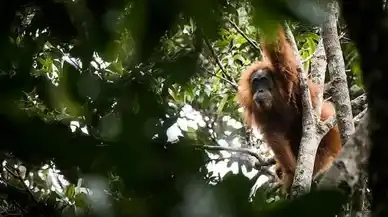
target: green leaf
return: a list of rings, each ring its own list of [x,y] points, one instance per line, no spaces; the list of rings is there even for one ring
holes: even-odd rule
[[[66,197],[69,197],[67,198],[72,199],[74,197],[75,193],[75,185],[73,184],[69,184],[71,185],[68,185],[64,192]]]
[[[229,95],[228,97],[228,95],[224,95],[224,96],[220,102],[220,103],[217,110],[217,114],[221,114],[223,110],[226,103],[227,103]]]
[[[121,61],[115,61],[117,62],[112,62],[108,67],[109,70],[110,68],[113,72],[121,74],[123,73],[123,69]]]
[[[75,206],[78,207],[83,208],[85,209],[89,207],[87,196],[85,193],[80,193],[76,195],[74,200],[75,202]]]
[[[187,132],[191,133],[195,133],[196,131],[197,130],[189,126],[187,128]]]

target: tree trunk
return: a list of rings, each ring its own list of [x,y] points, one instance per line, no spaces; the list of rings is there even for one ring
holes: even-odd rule
[[[372,215],[376,217],[388,216],[388,165],[387,161],[388,157],[388,64],[388,36],[387,13],[383,6],[383,1],[357,0],[342,0],[342,11],[349,30],[350,35],[356,44],[361,58],[361,67],[363,74],[363,82],[367,91],[368,112],[370,116],[369,129],[370,140],[372,144],[368,165],[369,184],[372,195],[371,207]]]
[[[341,136],[342,144],[344,144],[354,132],[355,128],[353,122],[353,118],[350,99],[347,82],[345,70],[345,66],[340,43],[337,30],[338,5],[336,1],[330,1],[327,5],[328,15],[323,25],[322,34],[323,42],[327,59],[329,77],[332,82],[334,90],[332,97],[335,105],[337,122],[339,127]]]

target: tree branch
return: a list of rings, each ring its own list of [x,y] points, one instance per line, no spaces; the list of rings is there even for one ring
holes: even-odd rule
[[[202,37],[204,38],[205,42],[209,49],[212,55],[215,60],[217,65],[218,65],[222,72],[222,73],[226,78],[227,79],[233,83],[236,83],[232,77],[226,72],[226,70],[222,64],[218,56],[212,46],[210,42],[206,36]]]
[[[301,58],[299,54],[295,39],[288,25],[285,23],[285,30],[286,36],[290,43],[298,63],[299,78],[300,84],[300,89],[302,97],[302,109],[303,113],[302,118],[302,136],[297,159],[297,163],[295,171],[295,175],[291,189],[291,197],[294,197],[303,193],[310,191],[312,177],[316,153],[320,141],[317,136],[317,126],[318,120],[315,116],[311,100],[307,76],[303,71],[302,65]]]
[[[368,109],[366,107],[364,110],[360,112],[357,116],[355,116],[353,120],[355,125],[357,126],[360,122],[363,117],[367,114]]]
[[[256,42],[251,39],[233,22],[234,21],[228,20],[231,25],[235,28],[237,32],[243,36],[251,45],[261,53],[262,52],[260,48],[256,43]]]
[[[347,28],[352,39],[356,44],[361,60],[361,66],[364,86],[367,91],[368,109],[369,122],[368,127],[372,147],[370,152],[368,166],[368,182],[372,195],[371,206],[372,216],[388,216],[388,164],[386,163],[388,158],[388,136],[387,132],[388,128],[388,100],[387,96],[388,88],[388,63],[387,59],[388,55],[388,26],[386,25],[387,13],[383,6],[384,4],[382,0],[378,1],[356,0],[342,0],[342,13],[347,25]]]
[[[368,132],[367,127],[369,119],[367,114],[362,119],[355,133],[348,140],[343,147],[342,151],[327,172],[323,176],[319,184],[318,188],[329,187],[340,187],[344,184],[352,190],[354,186],[358,181],[361,170],[365,172],[368,158],[368,156],[371,146],[368,137]]]
[[[361,94],[361,95],[351,101],[352,111],[353,115],[357,115],[358,114],[367,108],[367,98],[366,94]]]
[[[215,73],[209,70],[210,69],[205,69],[206,71],[207,72],[213,76],[214,76],[224,81],[229,84],[233,87],[233,89],[237,91],[238,89],[238,85],[232,81],[229,80],[224,78],[224,77],[219,76]]]
[[[23,179],[19,174],[15,172],[7,165],[4,166],[4,167],[7,171],[8,172],[15,178],[19,181],[20,181],[23,186],[25,189],[29,194],[36,204],[37,202],[38,204],[38,201],[35,196],[31,190],[26,184]]]
[[[275,164],[276,164],[276,160],[273,158],[269,158],[271,159],[268,159],[265,161],[261,163],[259,162],[255,163],[255,168],[259,170],[261,167],[271,166]]]
[[[262,159],[262,158],[260,155],[253,151],[249,149],[241,148],[226,147],[220,146],[206,145],[202,145],[204,146],[194,146],[197,147],[202,148],[208,150],[227,151],[231,152],[235,152],[244,153],[252,156],[256,158],[260,164],[266,164],[266,161]]]
[[[351,107],[350,99],[346,77],[345,68],[341,47],[338,35],[337,28],[338,5],[336,1],[331,0],[327,5],[328,14],[322,28],[322,35],[325,52],[327,56],[328,69],[331,81],[335,91],[334,91],[332,96],[336,111],[336,115],[341,136],[342,143],[344,144],[349,137],[353,134],[355,130],[353,122],[353,117]]]
[[[310,77],[312,81],[313,82],[318,85],[317,103],[316,101],[315,103],[315,112],[318,118],[321,114],[321,110],[323,99],[324,85],[326,66],[327,66],[326,57],[325,51],[323,46],[323,42],[322,38],[320,38],[317,46],[312,59],[311,62],[311,68]]]
[[[325,122],[321,122],[318,124],[318,128],[317,130],[319,141],[321,141],[324,136],[337,124],[337,120],[336,120],[335,116],[331,116],[331,117],[324,121]]]

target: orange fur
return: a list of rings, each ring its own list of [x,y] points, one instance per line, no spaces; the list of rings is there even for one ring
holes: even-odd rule
[[[283,28],[279,28],[277,39],[271,42],[262,41],[263,59],[249,67],[242,75],[239,84],[237,96],[239,104],[244,108],[244,119],[247,125],[251,127],[257,127],[264,136],[264,138],[273,151],[277,162],[277,167],[281,170],[283,186],[283,190],[287,191],[292,184],[300,142],[302,134],[302,117],[301,98],[298,75],[297,62],[290,45],[286,39]],[[276,89],[276,94],[273,94],[273,105],[271,111],[260,111],[253,100],[250,76],[259,69],[269,69],[274,77],[273,81]],[[317,153],[314,168],[314,175],[325,171],[332,163],[341,150],[341,142],[338,127],[334,126],[325,136],[320,143]],[[334,106],[327,102],[322,102],[321,120],[325,120],[335,114]],[[317,85],[309,81],[309,86],[312,102],[314,105],[317,97]]]

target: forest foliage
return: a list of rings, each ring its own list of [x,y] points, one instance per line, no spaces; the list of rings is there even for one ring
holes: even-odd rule
[[[288,20],[296,38],[305,69],[308,69],[319,38],[318,26],[324,15],[323,5],[307,0],[302,1],[306,8],[314,5],[314,16],[295,6],[296,1],[285,2],[280,0],[263,1],[209,0],[192,1],[156,0],[108,0],[99,1],[83,0],[37,1],[1,1],[0,42],[2,48],[0,52],[0,108],[2,160],[11,164],[24,165],[26,176],[18,174],[12,166],[5,166],[1,180],[18,187],[6,187],[8,196],[1,204],[10,211],[14,201],[30,213],[36,212],[55,215],[154,216],[294,216],[327,216],[338,211],[344,199],[338,191],[318,191],[291,201],[281,201],[268,183],[264,184],[252,195],[252,189],[258,177],[249,179],[240,172],[222,177],[208,170],[207,163],[222,160],[219,150],[209,150],[205,147],[219,146],[221,140],[229,146],[238,145],[243,148],[255,148],[265,160],[268,150],[262,150],[260,141],[250,139],[250,131],[243,127],[240,110],[236,102],[235,94],[240,73],[250,64],[261,57],[258,40],[261,34],[272,34],[274,21]],[[341,40],[350,86],[362,88],[358,55],[354,46],[344,33]],[[242,153],[233,153],[228,160],[228,166],[235,162],[249,171],[253,170],[252,156]],[[51,192],[54,176],[49,168],[57,168],[69,183]],[[172,141],[166,133],[172,126],[181,130],[182,136]],[[184,120],[192,125],[185,127],[176,123]],[[200,124],[194,123],[198,115],[203,116]],[[85,188],[95,190],[91,195]],[[328,206],[322,209],[322,200]],[[197,112],[185,113],[184,109]],[[26,185],[21,179],[28,180]]]

